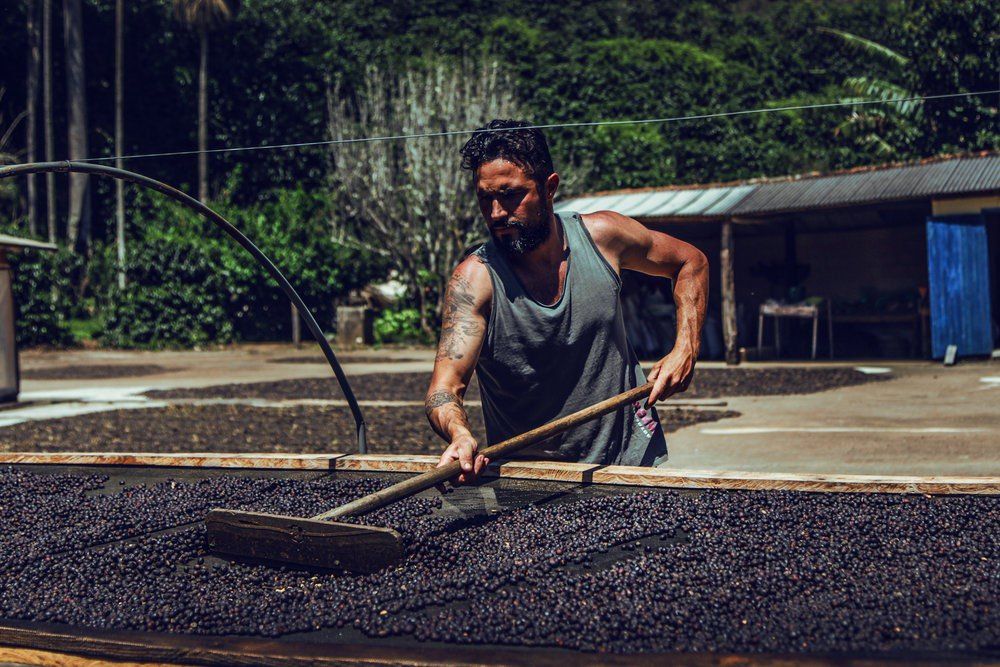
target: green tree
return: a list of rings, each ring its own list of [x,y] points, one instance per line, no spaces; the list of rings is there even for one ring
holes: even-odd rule
[[[198,196],[201,201],[209,201],[208,149],[208,101],[209,35],[210,31],[231,19],[234,11],[230,0],[174,0],[175,13],[179,18],[197,30],[199,39],[198,114]]]
[[[384,252],[408,287],[420,310],[422,330],[430,332],[437,317],[446,282],[465,248],[485,235],[468,174],[462,170],[459,150],[465,138],[437,136],[407,141],[364,142],[331,147],[331,176],[338,198],[334,223],[339,234]],[[516,100],[510,92],[510,83],[494,63],[438,60],[423,68],[397,73],[372,66],[353,100],[334,84],[329,91],[330,137],[337,140],[366,136],[393,136],[482,126],[493,118],[517,116]]]
[[[125,268],[128,275],[128,289],[120,290],[113,278],[117,268],[110,246],[106,252],[101,283],[109,287],[101,305],[106,321],[103,343],[119,347],[183,347],[236,341],[288,339],[289,333],[289,301],[262,268],[238,245],[189,209],[156,195],[140,193],[132,206],[133,240]],[[322,324],[331,322],[335,302],[350,292],[385,276],[386,266],[373,253],[333,242],[329,229],[329,199],[323,195],[298,189],[269,192],[263,202],[246,208],[223,203],[216,208],[255,243],[287,277]]]
[[[74,343],[69,321],[80,314],[74,283],[83,266],[83,257],[66,247],[55,252],[32,250],[25,250],[9,256],[13,278],[12,286],[17,312],[17,341],[20,346],[44,346],[65,347]]]
[[[901,40],[912,64],[908,71],[907,84],[925,95],[998,89],[998,73],[1000,69],[1000,13],[995,2],[988,0],[909,0],[906,4],[908,11],[901,30]],[[1000,95],[964,97],[927,101],[922,126],[920,148],[924,153],[1000,148]]]
[[[1,111],[0,114],[0,165],[5,164],[16,163],[17,159],[12,146],[12,136],[23,118],[24,114],[20,114],[10,122],[6,122]],[[17,218],[16,212],[17,200],[17,189],[15,183],[9,179],[0,182],[0,198],[8,200],[10,204],[9,222]],[[2,102],[6,91],[0,87],[0,102]]]
[[[666,40],[609,39],[575,44],[561,61],[551,64],[547,86],[533,99],[533,106],[545,106],[552,121],[595,120],[620,120],[708,113],[742,108],[755,98],[753,82],[759,79],[754,71],[689,44]],[[592,163],[590,189],[651,186],[674,182],[695,182],[722,178],[715,156],[719,156],[718,133],[733,127],[731,121],[664,123],[616,128],[555,130],[549,134],[561,164]],[[572,157],[566,154],[567,148],[577,151]]]
[[[859,105],[851,109],[849,116],[835,127],[835,133],[872,150],[882,158],[897,157],[907,152],[915,139],[923,108],[922,101],[913,99],[920,96],[901,83],[912,63],[908,57],[884,45],[842,30],[823,27],[819,31],[833,36],[861,55],[882,63],[889,72],[890,78],[860,74],[846,78],[842,84],[849,96],[841,99],[844,103],[879,100],[887,103],[874,105]],[[891,100],[906,100],[898,103]]]
[[[88,117],[82,0],[63,0],[64,52],[66,64],[65,72],[67,101],[67,153],[70,160],[86,159],[89,155],[89,138],[90,128]],[[86,248],[90,246],[92,217],[90,179],[86,174],[70,174],[66,237],[69,246]]]

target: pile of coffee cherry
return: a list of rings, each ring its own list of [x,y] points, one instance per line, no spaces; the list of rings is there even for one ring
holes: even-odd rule
[[[0,617],[96,628],[192,634],[278,636],[327,628],[352,628],[370,637],[471,644],[559,647],[601,652],[940,653],[983,651],[1000,645],[1000,497],[706,491],[695,493],[666,491],[578,494],[564,501],[509,507],[473,518],[442,511],[439,498],[418,497],[395,504],[355,521],[394,528],[404,536],[406,556],[398,565],[367,576],[215,558],[206,552],[202,516],[214,506],[308,517],[386,486],[382,479],[321,477],[313,479],[255,478],[221,474],[198,481],[169,480],[114,489],[103,476],[36,473],[11,468],[0,470]]]

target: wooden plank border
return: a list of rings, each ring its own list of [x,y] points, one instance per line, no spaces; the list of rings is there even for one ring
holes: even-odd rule
[[[76,628],[56,631],[37,628],[0,625],[0,656],[4,659],[35,659],[30,664],[57,665],[69,667],[91,667],[122,664],[129,665],[227,665],[276,667],[370,665],[426,666],[504,664],[519,666],[538,665],[560,667],[571,654],[573,661],[585,665],[609,664],[613,665],[630,664],[626,656],[610,656],[610,661],[598,661],[591,655],[543,649],[529,652],[493,647],[472,648],[459,646],[453,648],[287,641],[260,638],[178,635]],[[643,664],[655,664],[647,658]]]
[[[138,667],[196,665],[286,667],[366,665],[392,665],[410,667],[508,665],[512,667],[564,667],[568,660],[580,667],[671,664],[695,667],[717,667],[721,665],[748,667],[870,667],[889,665],[932,667],[960,664],[976,666],[990,664],[988,660],[966,655],[935,657],[905,656],[865,657],[812,655],[647,653],[643,654],[595,654],[548,648],[521,649],[492,646],[401,646],[298,642],[248,638],[172,635],[136,632],[73,629],[62,631],[0,625],[0,661],[32,665],[58,665],[62,667]]]
[[[558,481],[576,483],[701,489],[810,491],[819,492],[859,492],[945,494],[973,494],[1000,495],[1000,477],[893,476],[772,473],[745,471],[649,468],[541,461],[510,461],[491,467],[484,476],[493,477]],[[380,455],[347,455],[334,462],[337,470],[421,473],[431,468],[437,463],[437,456]]]
[[[334,461],[344,454],[225,453],[141,453],[113,452],[59,452],[55,453],[33,452],[0,452],[0,465],[45,465],[183,467],[206,468],[263,469],[314,470],[331,470],[334,466]]]
[[[672,488],[744,490],[778,490],[824,492],[855,492],[1000,495],[1000,477],[907,476],[770,473],[748,471],[645,468],[545,461],[510,461],[491,466],[483,476],[590,484],[600,484]],[[335,470],[366,472],[421,473],[433,468],[437,462],[437,456],[372,454],[366,455],[322,454],[205,453],[157,454],[153,453],[40,453],[0,453],[0,465],[149,466],[246,469]]]

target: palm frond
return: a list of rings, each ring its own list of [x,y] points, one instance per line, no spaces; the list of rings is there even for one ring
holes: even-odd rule
[[[862,138],[861,143],[873,149],[876,154],[884,157],[893,156],[898,153],[897,149],[886,141],[882,136],[872,133]]]
[[[842,136],[846,138],[857,138],[865,133],[882,131],[889,119],[883,114],[877,113],[855,113],[851,114],[836,126],[834,134],[838,136]]]
[[[176,17],[187,24],[201,28],[213,28],[231,19],[235,12],[235,3],[231,0],[173,0],[174,12]]]
[[[839,37],[844,43],[867,55],[872,55],[885,61],[901,67],[909,64],[909,58],[884,45],[848,32],[832,28],[818,27],[818,31]]]
[[[22,120],[27,116],[27,112],[25,111],[19,114],[10,124],[6,130],[0,136],[0,151],[4,150],[8,144],[13,133]],[[0,124],[4,120],[0,117]]]
[[[27,116],[27,112],[25,111],[16,116],[4,130],[5,120],[2,114],[0,117],[0,163],[13,163],[17,161],[17,155],[8,149],[8,145],[14,132],[23,119]],[[0,88],[0,100],[1,102],[6,92],[5,88]]]
[[[923,101],[911,98],[917,97],[916,93],[904,87],[885,80],[863,76],[845,78],[843,86],[853,97],[842,99],[843,102],[858,102],[864,100],[881,100],[887,102],[886,106],[893,109],[901,115],[908,118],[916,118],[922,113]],[[891,100],[903,100],[907,100],[902,102],[891,102]]]
[[[847,77],[842,84],[845,88],[859,97],[886,101],[916,96],[913,92],[900,85],[881,79],[865,76]]]
[[[873,150],[877,154],[883,156],[891,156],[897,154],[897,149],[884,138],[886,119],[875,116],[866,116],[854,114],[836,126],[834,134],[848,140],[852,141],[855,145]]]

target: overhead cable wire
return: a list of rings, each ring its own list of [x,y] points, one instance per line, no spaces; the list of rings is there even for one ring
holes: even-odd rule
[[[538,124],[514,128],[450,130],[446,131],[326,140],[270,145],[261,145],[212,149],[151,153],[81,159],[76,162],[98,162],[118,160],[189,156],[201,154],[214,154],[302,148],[313,147],[441,137],[530,129],[548,129],[579,128],[603,126],[657,124],[790,111],[831,108],[848,106],[853,107],[880,104],[886,104],[988,95],[1000,93],[1000,89],[991,90],[889,99],[858,100],[778,107],[769,107],[703,114],[656,118]]]

